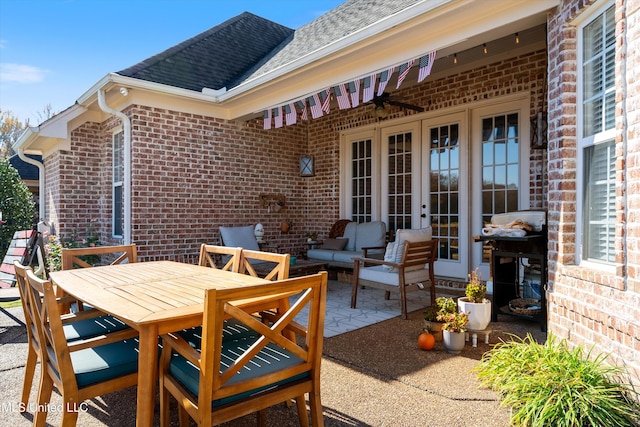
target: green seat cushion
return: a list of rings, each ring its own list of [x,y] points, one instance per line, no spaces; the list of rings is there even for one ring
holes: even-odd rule
[[[257,333],[242,323],[235,319],[229,319],[224,321],[223,330],[223,342],[233,339],[237,339],[241,337],[254,335]],[[178,332],[178,335],[186,341],[191,347],[200,349],[202,345],[202,326],[198,326],[191,328],[182,330]]]
[[[121,320],[111,315],[104,315],[94,318],[76,321],[64,324],[63,329],[67,341],[71,341],[89,338],[126,329],[129,326]]]
[[[248,366],[244,368],[229,381],[227,385],[233,384],[248,379],[278,371],[283,368],[303,363],[303,360],[282,348],[270,343],[256,355]],[[198,395],[199,379],[200,370],[180,355],[173,355],[170,365],[170,373],[196,396]],[[238,354],[244,352],[259,338],[258,334],[250,336],[242,336],[236,339],[229,339],[223,343],[221,363],[224,370],[234,361]],[[294,377],[259,387],[239,394],[212,401],[213,408],[245,398],[270,388],[308,377],[308,373],[303,373]]]
[[[71,359],[79,389],[80,388],[133,373],[137,372],[138,364],[138,339],[129,339],[113,343],[77,351],[71,353]]]

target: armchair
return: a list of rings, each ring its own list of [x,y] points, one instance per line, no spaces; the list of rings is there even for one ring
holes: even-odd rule
[[[434,263],[437,257],[437,239],[431,239],[430,228],[411,235],[401,233],[411,230],[399,230],[397,241],[389,244],[383,260],[363,257],[354,258],[354,271],[352,281],[352,289],[351,308],[356,308],[358,286],[364,286],[385,290],[385,299],[390,299],[390,291],[399,292],[402,318],[407,320],[407,312],[406,293],[411,285],[415,285],[419,288],[430,287],[431,304],[435,303]]]

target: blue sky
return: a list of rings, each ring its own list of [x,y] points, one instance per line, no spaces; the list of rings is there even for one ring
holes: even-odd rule
[[[67,108],[89,88],[108,73],[122,70],[204,31],[242,12],[247,11],[294,29],[301,26],[340,4],[346,0],[83,0],[0,0],[0,111],[9,111],[24,123],[28,118],[32,126],[38,124],[46,105],[50,104],[55,114]]]

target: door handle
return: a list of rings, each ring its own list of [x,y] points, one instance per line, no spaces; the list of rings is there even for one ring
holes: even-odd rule
[[[426,218],[426,214],[424,213],[422,214],[421,215],[422,218]]]

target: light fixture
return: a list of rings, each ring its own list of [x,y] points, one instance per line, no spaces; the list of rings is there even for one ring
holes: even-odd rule
[[[518,44],[520,43],[519,34],[517,33],[515,33],[515,43]]]
[[[485,42],[483,45],[483,53],[486,54],[488,53],[487,47]]]
[[[382,119],[384,119],[388,117],[388,112],[384,106],[382,105],[380,105],[376,107],[374,111],[377,118]]]
[[[457,64],[458,60],[457,59],[457,54],[454,54],[454,64]]]
[[[119,90],[123,97],[124,96],[128,96],[129,93],[127,88],[123,87],[122,86]]]

